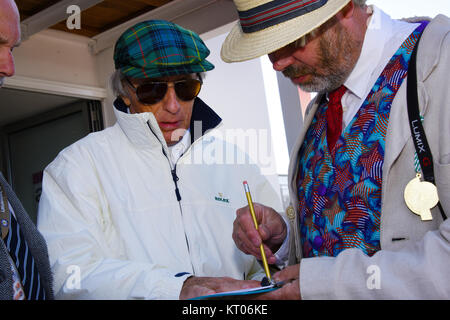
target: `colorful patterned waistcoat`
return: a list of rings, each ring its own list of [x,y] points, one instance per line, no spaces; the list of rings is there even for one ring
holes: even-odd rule
[[[325,256],[336,256],[347,248],[359,248],[370,257],[380,249],[380,233],[382,170],[385,150],[385,139],[392,102],[407,73],[411,53],[426,24],[421,24],[405,41],[391,59],[383,71],[363,104],[353,119],[343,132],[332,151],[328,151],[326,129],[326,116],[327,104],[323,103],[318,109],[306,135],[299,154],[299,170],[297,181],[299,204],[300,230],[304,257]]]

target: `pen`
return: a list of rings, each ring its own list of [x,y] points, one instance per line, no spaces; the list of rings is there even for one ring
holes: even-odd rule
[[[250,190],[247,181],[244,181],[243,183],[248,203],[253,220],[256,230],[260,229],[259,228],[256,217],[250,192]],[[267,277],[270,283],[272,283],[272,279],[270,273],[269,268],[263,246],[261,242],[260,247],[261,255],[264,268]]]

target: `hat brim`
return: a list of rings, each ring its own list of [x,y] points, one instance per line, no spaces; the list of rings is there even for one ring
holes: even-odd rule
[[[251,33],[243,33],[239,22],[234,26],[222,45],[221,52],[221,56],[222,60],[229,63],[250,60],[273,52],[291,43],[320,26],[336,14],[347,4],[352,0],[329,0],[326,4],[320,8],[298,17],[265,29]]]
[[[182,75],[196,73],[200,73],[209,71],[215,68],[213,64],[206,60],[200,62],[195,64],[191,64],[172,66],[166,66],[159,68],[152,68],[126,67],[121,68],[122,73],[131,78],[138,79],[143,79],[158,78],[178,75]]]

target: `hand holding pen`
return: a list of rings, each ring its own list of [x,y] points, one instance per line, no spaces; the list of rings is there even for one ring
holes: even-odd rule
[[[281,216],[272,208],[256,203],[252,202],[256,220],[258,224],[258,230],[255,228],[255,224],[250,209],[250,205],[237,210],[237,216],[234,222],[233,234],[233,238],[238,248],[245,253],[255,256],[257,259],[262,260],[260,245],[263,245],[268,264],[274,264],[276,261],[274,254],[283,242],[286,236],[287,232],[286,226]]]

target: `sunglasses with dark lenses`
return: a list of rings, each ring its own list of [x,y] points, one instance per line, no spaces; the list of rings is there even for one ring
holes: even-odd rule
[[[147,82],[136,87],[132,84],[130,80],[126,76],[126,79],[131,88],[135,91],[137,97],[141,103],[149,105],[154,104],[162,100],[166,94],[170,83],[172,83],[178,98],[183,101],[189,101],[194,99],[199,93],[202,85],[202,81],[197,79],[186,79],[177,81],[169,82]]]

